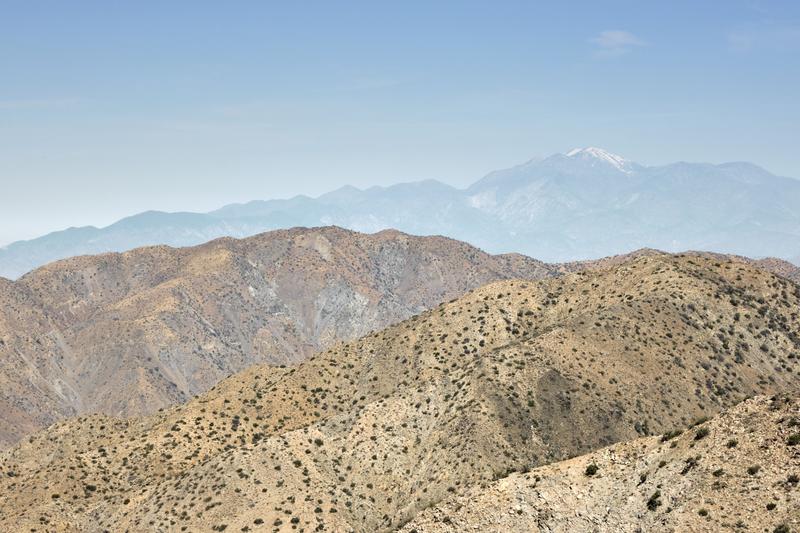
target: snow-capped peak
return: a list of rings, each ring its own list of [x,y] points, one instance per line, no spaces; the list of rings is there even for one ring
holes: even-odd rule
[[[570,150],[565,155],[572,158],[591,159],[599,160],[611,165],[619,170],[627,173],[632,171],[630,170],[631,162],[620,156],[609,152],[600,148],[592,147],[585,148],[577,148]]]

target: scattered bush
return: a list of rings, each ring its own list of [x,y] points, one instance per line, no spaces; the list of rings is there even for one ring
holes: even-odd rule
[[[709,429],[705,427],[701,427],[696,430],[694,440],[700,440],[706,437],[709,433]]]
[[[662,435],[661,439],[659,440],[662,442],[666,442],[680,435],[683,432],[680,430],[672,430]]]
[[[647,509],[651,511],[655,511],[658,507],[662,505],[661,498],[660,500],[661,495],[660,491],[656,490],[651,496],[647,502]]]

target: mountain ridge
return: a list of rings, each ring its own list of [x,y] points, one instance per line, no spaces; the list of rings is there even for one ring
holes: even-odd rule
[[[228,378],[190,402],[142,418],[118,419],[97,415],[62,421],[0,455],[0,526],[39,527],[64,531],[141,530],[276,530],[393,531],[414,520],[419,513],[469,489],[619,442],[687,427],[700,417],[713,415],[753,395],[797,394],[800,341],[796,310],[800,304],[800,286],[744,263],[701,256],[643,255],[613,266],[536,281],[504,280],[493,282],[405,321],[347,343],[340,343],[292,368],[255,366]],[[665,472],[676,469],[691,436],[680,440],[680,452]],[[612,471],[600,458],[601,478]]]
[[[534,278],[555,275],[550,266],[517,254],[492,256],[466,244],[443,237],[414,237],[390,229],[371,236],[333,227],[274,231],[241,240],[225,237],[191,248],[151,246],[120,253],[73,257],[47,264],[14,281],[0,279],[0,385],[0,410],[7,415],[0,427],[0,443],[7,444],[61,417],[88,412],[135,415],[178,403],[208,389],[225,376],[258,362],[294,363],[339,340],[352,339],[418,313],[490,281],[513,277]]]
[[[229,374],[265,360],[275,365],[296,363],[337,341],[351,339],[426,310],[489,281],[511,278],[537,279],[614,267],[639,257],[665,255],[659,250],[645,249],[618,256],[576,263],[547,264],[520,254],[490,255],[465,243],[442,237],[414,237],[392,229],[366,235],[335,227],[283,229],[240,240],[225,236],[189,249],[162,245],[145,247],[125,252],[73,257],[45,265],[14,281],[0,279],[0,353],[5,363],[0,374],[0,404],[8,415],[0,428],[0,444],[8,444],[62,417],[88,412],[136,415],[184,401],[212,386]],[[780,260],[752,260],[741,257],[695,252],[696,256],[748,264],[800,282],[800,269]]]
[[[391,227],[416,235],[443,235],[469,242],[492,253],[518,252],[554,263],[618,254],[646,246],[676,252],[687,249],[708,249],[752,257],[774,256],[797,261],[800,248],[800,180],[777,176],[751,163],[679,163],[647,167],[597,148],[586,148],[529,162],[491,173],[462,189],[431,180],[360,189],[348,185],[315,198],[300,195],[284,200],[255,200],[242,204],[229,204],[208,213],[150,211],[133,215],[102,228],[90,226],[54,232],[39,238],[11,243],[0,249],[0,275],[13,279],[40,265],[63,257],[124,250],[157,243],[175,246],[195,245],[221,236],[246,237],[268,230],[297,226],[335,225],[370,233]]]

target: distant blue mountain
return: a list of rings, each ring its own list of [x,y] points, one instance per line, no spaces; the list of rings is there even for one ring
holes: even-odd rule
[[[243,237],[272,229],[299,226],[335,225],[367,233],[392,228],[418,235],[440,234],[469,242],[493,253],[520,252],[550,262],[594,258],[648,247],[671,251],[699,249],[757,257],[773,256],[800,262],[800,181],[774,175],[751,163],[700,164],[684,162],[648,168],[597,148],[583,148],[494,172],[463,190],[432,180],[362,190],[347,186],[313,199],[306,196],[229,205],[208,213],[167,213],[150,211],[129,217],[103,228],[71,228],[31,240],[15,242],[0,250],[0,276],[15,278],[44,263],[70,256],[124,250],[146,245],[188,246],[223,236]]]

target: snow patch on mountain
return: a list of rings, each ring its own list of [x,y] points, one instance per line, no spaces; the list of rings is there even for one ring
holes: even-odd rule
[[[585,148],[575,148],[564,154],[568,157],[592,161],[593,160],[601,161],[610,165],[625,173],[631,173],[632,162],[618,155],[609,152],[600,148],[594,147],[587,147]]]

